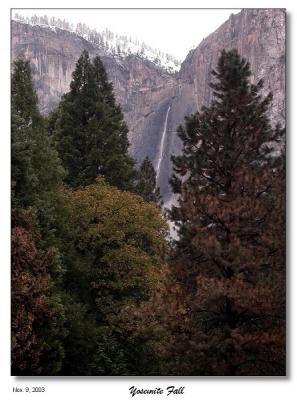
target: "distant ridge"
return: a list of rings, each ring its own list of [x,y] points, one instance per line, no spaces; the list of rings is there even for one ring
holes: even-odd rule
[[[128,56],[133,54],[150,61],[170,73],[174,73],[179,71],[182,62],[172,55],[161,51],[137,39],[130,36],[117,34],[107,29],[98,32],[96,29],[91,29],[85,24],[79,23],[75,25],[65,20],[58,19],[54,17],[42,16],[23,17],[22,15],[15,13],[13,20],[20,23],[25,23],[32,26],[36,26],[53,29],[51,30],[60,29],[65,30],[76,34],[82,37],[86,40],[99,47],[105,52],[114,56]]]

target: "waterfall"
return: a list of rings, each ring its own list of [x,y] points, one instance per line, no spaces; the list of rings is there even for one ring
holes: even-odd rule
[[[160,167],[162,162],[163,156],[163,151],[165,140],[167,128],[167,125],[168,117],[171,106],[169,106],[167,111],[163,129],[161,140],[160,144],[159,153],[156,170],[156,180],[158,181],[159,176],[160,172]]]

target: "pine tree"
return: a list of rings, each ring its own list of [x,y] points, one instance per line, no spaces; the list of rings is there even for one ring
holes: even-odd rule
[[[11,119],[12,139],[12,318],[12,369],[14,374],[37,374],[44,373],[55,374],[60,370],[63,353],[60,337],[62,331],[61,314],[53,275],[58,274],[61,267],[59,259],[59,252],[54,246],[54,234],[56,191],[61,183],[63,172],[57,153],[52,146],[45,127],[45,122],[38,109],[37,98],[32,82],[29,61],[17,60],[14,64],[12,79]]]
[[[14,68],[12,78],[12,98],[11,102],[12,112],[11,116],[12,124],[12,181],[13,199],[21,206],[35,206],[39,212],[44,214],[48,205],[49,198],[56,188],[60,183],[64,173],[56,151],[52,145],[45,129],[45,122],[38,109],[38,100],[32,82],[30,66],[29,62],[19,59],[14,62]]]
[[[182,282],[186,292],[191,328],[196,344],[192,350],[192,373],[217,374],[284,374],[284,283],[284,250],[285,246],[283,209],[284,205],[283,191],[279,182],[279,170],[269,155],[270,150],[267,142],[278,139],[284,133],[279,127],[272,129],[267,115],[272,95],[261,98],[260,91],[263,86],[263,80],[254,85],[250,83],[251,72],[248,62],[240,57],[236,50],[223,51],[219,59],[217,70],[212,72],[217,81],[211,84],[214,98],[209,108],[204,107],[200,112],[186,118],[186,127],[179,127],[179,135],[183,142],[183,154],[172,158],[175,172],[171,181],[174,191],[180,194],[179,205],[171,209],[171,218],[178,226],[179,236],[176,246],[177,260],[175,264],[177,279]],[[197,369],[193,364],[204,366]]]
[[[156,185],[156,173],[154,168],[149,158],[147,156],[143,161],[140,167],[137,175],[135,188],[135,192],[143,197],[146,201],[155,203],[161,205],[161,201],[160,190]]]
[[[92,63],[87,52],[83,52],[77,63],[70,86],[70,91],[63,97],[58,109],[52,115],[50,119],[50,129],[54,135],[57,143],[57,147],[60,157],[67,172],[66,183],[73,187],[83,186],[93,183],[98,175],[104,175],[109,183],[123,189],[131,189],[135,173],[133,161],[128,154],[129,143],[127,136],[128,129],[124,121],[120,106],[116,105],[113,93],[112,84],[108,82],[106,71],[99,57],[96,57]]]

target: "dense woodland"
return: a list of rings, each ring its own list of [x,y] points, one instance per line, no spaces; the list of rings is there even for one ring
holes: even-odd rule
[[[186,117],[177,132],[183,143],[183,154],[172,156],[174,171],[171,181],[173,191],[179,195],[179,204],[164,212],[153,165],[147,157],[138,168],[128,153],[127,126],[100,58],[91,59],[85,50],[77,62],[68,93],[63,96],[58,106],[46,118],[40,114],[28,61],[19,58],[13,64],[11,100],[12,180],[12,311],[12,375],[285,375],[285,156],[271,157],[268,143],[281,141],[285,129],[271,127],[268,116],[272,95],[261,97],[262,81],[251,85],[249,63],[234,50],[223,50],[211,82],[214,98],[210,106]],[[168,220],[175,224],[178,235],[174,241],[169,235]]]

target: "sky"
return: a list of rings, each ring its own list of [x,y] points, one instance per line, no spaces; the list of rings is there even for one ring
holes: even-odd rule
[[[24,16],[30,16],[35,14],[40,16],[45,14],[49,16],[64,19],[75,24],[79,22],[85,23],[91,28],[101,31],[107,28],[115,33],[124,34],[130,36],[144,42],[152,47],[173,55],[181,61],[183,61],[190,50],[195,47],[206,37],[215,30],[231,16],[229,15],[239,13],[241,9],[13,9],[12,16],[16,12]]]

